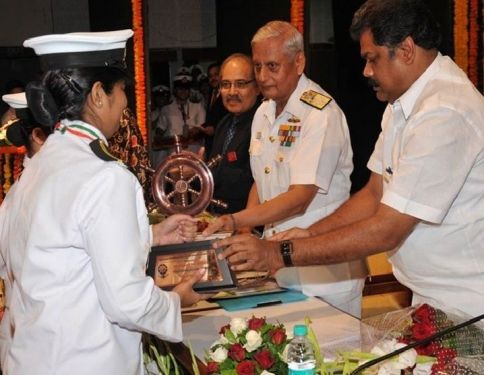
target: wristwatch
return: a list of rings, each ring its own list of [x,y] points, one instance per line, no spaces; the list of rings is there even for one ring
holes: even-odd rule
[[[285,240],[280,243],[280,252],[282,256],[285,267],[292,267],[293,265],[291,256],[293,252],[293,244],[290,240]]]

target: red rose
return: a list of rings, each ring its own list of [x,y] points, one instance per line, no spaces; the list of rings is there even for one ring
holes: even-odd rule
[[[282,344],[285,341],[286,337],[285,331],[281,328],[274,328],[276,329],[271,330],[269,334],[271,339],[271,342],[276,345]]]
[[[219,365],[218,363],[213,361],[209,361],[207,364],[207,368],[208,374],[215,374],[219,372]]]
[[[421,355],[430,356],[434,356],[434,352],[435,353],[442,348],[440,344],[437,342],[431,342],[431,343],[424,346],[419,346],[415,348],[417,352],[417,354]]]
[[[435,325],[435,321],[434,323],[436,313],[434,308],[427,304],[423,304],[414,311],[413,316],[413,320],[418,323],[430,324]]]
[[[219,334],[224,335],[226,330],[230,330],[230,324],[228,324],[222,327],[221,328],[219,332]],[[198,225],[198,222],[197,223]]]
[[[236,374],[239,375],[255,375],[255,373],[256,367],[254,362],[247,360],[245,360],[237,364],[236,369]]]
[[[246,354],[245,350],[240,344],[236,343],[236,344],[231,345],[228,351],[228,356],[234,360],[238,362],[243,361],[241,360],[245,359],[245,354]]]
[[[259,352],[257,352],[254,356],[254,358],[259,364],[263,369],[268,369],[272,367],[274,365],[275,361],[270,351],[266,349],[264,349]]]
[[[248,322],[248,328],[251,330],[257,330],[262,327],[265,323],[265,319],[263,318],[258,318],[252,317]]]
[[[417,340],[423,339],[428,337],[435,333],[436,333],[436,329],[433,325],[421,323],[415,323],[412,327],[412,336]]]

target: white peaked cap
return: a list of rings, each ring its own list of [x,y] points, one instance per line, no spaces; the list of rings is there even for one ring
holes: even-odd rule
[[[2,96],[2,100],[6,103],[11,107],[17,109],[28,108],[25,92],[20,92],[22,93],[8,94]]]
[[[28,39],[24,41],[23,46],[33,48],[36,54],[41,57],[42,68],[45,70],[52,69],[75,67],[114,66],[122,65],[126,67],[124,62],[126,42],[134,34],[130,28],[124,30],[101,32],[81,32],[62,34],[52,34],[40,36]]]
[[[30,38],[24,41],[23,46],[33,48],[37,55],[41,55],[59,53],[96,51],[118,49],[125,49],[126,41],[134,34],[130,28],[124,30],[101,32],[79,32],[63,34],[51,34]]]

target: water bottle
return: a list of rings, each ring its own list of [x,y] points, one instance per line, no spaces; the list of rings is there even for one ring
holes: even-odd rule
[[[306,325],[295,325],[293,330],[294,334],[293,340],[289,343],[287,355],[287,359],[289,371],[289,375],[315,375],[316,371],[315,372],[316,362],[312,346],[307,337],[308,331]]]

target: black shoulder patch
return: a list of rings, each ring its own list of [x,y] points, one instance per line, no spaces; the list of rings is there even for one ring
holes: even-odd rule
[[[116,161],[122,163],[122,161],[111,154],[108,149],[104,142],[100,139],[95,139],[97,140],[92,141],[89,145],[94,154],[101,159],[105,161]]]

